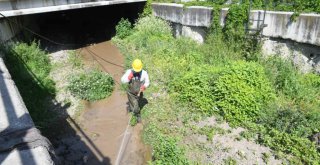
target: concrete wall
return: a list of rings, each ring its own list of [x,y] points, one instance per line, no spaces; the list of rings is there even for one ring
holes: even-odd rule
[[[305,43],[320,46],[320,14],[300,14],[296,21],[291,21],[291,17],[294,12],[285,12],[271,11],[267,11],[265,17],[265,23],[268,26],[263,29],[263,35],[267,37],[279,38],[288,39],[301,43]],[[260,19],[262,19],[264,11],[260,10],[253,10],[251,13],[251,19],[258,20],[260,15]],[[228,8],[224,8],[221,12],[220,21],[222,26],[223,26],[228,12]],[[251,28],[257,28],[258,21],[254,21]]]
[[[210,26],[212,18],[212,8],[199,6],[194,6],[183,8],[185,7],[181,4],[163,3],[153,3],[152,6],[153,10],[153,14],[156,16],[169,21],[173,23],[172,25],[173,27],[175,36],[185,36],[190,37],[197,41],[197,42],[201,43],[204,41],[206,29]]]
[[[279,56],[285,59],[291,59],[295,65],[296,66],[304,73],[311,72],[309,71],[315,70],[319,75],[320,73],[320,47],[315,45],[300,43],[285,39],[266,37],[264,40],[262,47],[262,51],[266,57],[267,56],[274,55]]]
[[[14,24],[10,23],[11,22],[4,19],[0,19],[0,43],[7,41],[12,38],[21,31],[21,27],[18,26]],[[10,18],[10,20],[14,21],[18,23],[19,23],[19,18]]]
[[[302,14],[297,18],[296,22],[292,22],[290,19],[293,12],[281,12],[267,11],[264,24],[267,24],[262,33],[265,38],[263,46],[263,53],[266,55],[275,54],[292,59],[296,65],[300,67],[303,72],[307,72],[314,69],[320,73],[320,14]],[[182,4],[152,3],[153,15],[172,22],[173,29],[176,36],[185,36],[190,37],[200,43],[204,41],[207,29],[210,25],[212,21],[212,8],[195,6],[191,7],[184,7]],[[228,8],[223,8],[220,12],[220,25],[225,26],[226,17],[228,12]],[[259,10],[253,10],[250,15],[251,19],[263,19],[263,11]],[[254,21],[251,26],[251,28],[255,29],[262,24],[262,22]]]
[[[0,53],[0,165],[18,165],[25,164],[36,165],[34,164],[43,165],[49,165],[54,164],[51,158],[46,146],[37,146],[23,150],[19,150],[15,149],[10,151],[3,151],[4,147],[13,146],[19,144],[27,139],[32,140],[32,136],[25,135],[21,137],[13,137],[11,139],[9,135],[11,135],[22,130],[27,130],[31,129],[35,127],[26,107],[13,80],[12,80],[9,72],[8,72]],[[36,132],[35,133],[38,138],[42,136]],[[46,143],[47,146],[50,145]]]
[[[301,43],[306,43],[314,45],[320,46],[320,14],[301,14],[294,23],[290,19],[293,12],[282,12],[266,11],[265,22],[267,26],[263,31],[263,35],[267,37],[279,38],[288,39]],[[202,27],[209,27],[212,21],[212,8],[199,6],[185,7],[181,4],[161,3],[153,3],[152,6],[153,10],[153,14],[158,17],[162,18],[171,22],[178,23],[185,26]],[[228,12],[228,8],[222,8],[220,16],[220,22],[221,26],[224,26],[226,18]],[[262,19],[263,11],[259,10],[253,10],[251,13],[251,19],[258,19],[258,18]],[[257,21],[252,23],[252,28],[257,28]]]

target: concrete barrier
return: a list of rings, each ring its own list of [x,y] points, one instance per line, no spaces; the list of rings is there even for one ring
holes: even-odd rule
[[[10,40],[12,38],[21,31],[21,27],[20,27],[16,25],[14,25],[8,21],[4,19],[0,19],[0,43],[3,42]],[[9,18],[13,21],[19,23],[19,19],[17,18]]]
[[[295,21],[291,21],[292,12],[286,12],[266,11],[265,20],[264,24],[268,25],[263,29],[262,33],[265,38],[263,46],[263,53],[267,55],[276,54],[287,58],[291,58],[296,65],[304,72],[308,72],[314,69],[320,73],[320,14],[301,14]],[[202,43],[206,35],[207,28],[211,25],[213,15],[212,8],[196,6],[189,7],[185,7],[181,4],[163,3],[152,3],[153,15],[154,15],[163,19],[171,22],[173,27],[174,35],[190,37],[200,43]],[[220,25],[224,27],[229,8],[223,8],[220,12]],[[262,19],[264,10],[253,10],[250,15],[250,18],[255,20]],[[251,23],[251,28],[255,28],[259,25],[258,20]]]
[[[208,7],[197,6],[185,7],[181,4],[163,3],[153,3],[152,5],[153,11],[153,15],[154,15],[163,19],[170,21],[174,30],[175,36],[185,36],[190,37],[197,41],[197,42],[201,43],[204,41],[206,30],[211,25],[212,15],[212,8]]]
[[[50,156],[48,149],[49,144],[44,139],[38,131],[27,132],[30,130],[36,130],[33,122],[14,82],[11,78],[10,74],[7,69],[0,54],[0,165],[20,165],[24,164],[33,165],[50,165],[54,164],[54,163]],[[29,142],[29,141],[34,143],[37,139],[38,144],[30,146],[25,144]],[[26,147],[22,149],[21,148],[17,149],[16,146],[22,146],[26,145]],[[17,135],[16,132],[20,132]],[[37,145],[39,144],[45,144],[43,145]]]
[[[297,17],[296,21],[291,21],[291,17],[294,12],[288,12],[266,11],[265,22],[267,26],[263,31],[263,35],[267,37],[279,38],[288,39],[301,43],[305,43],[320,46],[320,14],[301,14]],[[208,28],[211,24],[213,15],[212,8],[206,7],[197,6],[185,7],[181,4],[163,3],[152,3],[153,15],[169,21],[171,22],[180,24],[184,26],[200,27],[204,27]],[[223,8],[220,13],[220,25],[224,26],[226,18],[228,12],[228,8]],[[260,17],[262,19],[263,10],[252,10],[250,18],[256,20]],[[252,27],[253,28],[257,27],[257,22],[253,22]]]
[[[147,0],[25,0],[21,1],[13,0],[3,0],[5,1],[0,1],[0,12],[7,17],[17,16],[24,15],[50,12],[67,10],[76,9],[86,8],[91,7],[95,7],[111,5],[129,3],[144,2]],[[1,19],[3,17],[1,16],[0,16]]]

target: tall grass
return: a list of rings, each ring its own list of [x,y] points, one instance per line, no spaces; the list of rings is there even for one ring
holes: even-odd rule
[[[1,50],[5,51],[5,61],[9,71],[12,77],[16,84],[29,112],[37,127],[39,127],[45,133],[50,130],[46,129],[51,121],[53,121],[55,114],[48,109],[48,104],[51,99],[55,93],[55,83],[49,76],[50,71],[52,66],[51,65],[47,53],[41,50],[38,43],[34,42],[29,44],[25,43],[16,43],[10,46],[5,47]]]

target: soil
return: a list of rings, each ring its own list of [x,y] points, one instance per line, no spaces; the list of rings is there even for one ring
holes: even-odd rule
[[[218,133],[218,132],[213,135],[212,139],[208,139],[207,135],[194,134],[186,138],[184,142],[185,143],[192,148],[187,153],[191,160],[199,161],[203,164],[229,164],[231,160],[237,162],[236,164],[244,165],[249,164],[282,164],[282,160],[276,159],[270,148],[258,144],[252,140],[248,140],[242,137],[241,136],[241,132],[246,131],[245,129],[240,127],[236,128],[229,127],[229,124],[224,121],[217,121],[215,117],[210,117],[206,119],[197,123],[193,123],[194,127],[202,128],[206,126],[213,127],[220,129],[224,131],[224,133]],[[192,146],[196,144],[199,146]],[[200,150],[196,149],[200,147]]]
[[[110,73],[116,82],[115,88],[111,96],[102,100],[94,102],[84,102],[84,110],[79,116],[76,121],[72,118],[68,117],[68,123],[71,127],[62,135],[58,136],[52,141],[55,147],[56,154],[60,159],[62,164],[88,164],[92,165],[99,164],[123,164],[147,164],[147,161],[151,159],[150,150],[141,141],[141,135],[140,135],[143,125],[139,123],[134,127],[128,126],[130,115],[126,112],[127,102],[127,97],[125,92],[120,89],[120,79],[124,71],[123,64],[124,66],[124,58],[115,46],[109,41],[81,48],[79,51],[82,56],[85,65],[99,68],[104,71]],[[120,148],[122,141],[124,143],[121,152]],[[62,129],[64,126],[60,125]]]

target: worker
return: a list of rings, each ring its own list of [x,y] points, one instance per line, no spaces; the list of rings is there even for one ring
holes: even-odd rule
[[[150,83],[148,73],[144,70],[142,69],[143,67],[142,61],[138,59],[135,59],[132,64],[132,69],[128,69],[122,77],[121,80],[122,83],[128,83],[129,85],[128,84],[129,87],[127,92],[129,105],[128,107],[128,111],[133,113],[137,118],[138,122],[141,122],[140,109],[139,100],[143,98],[143,91],[148,87]]]

